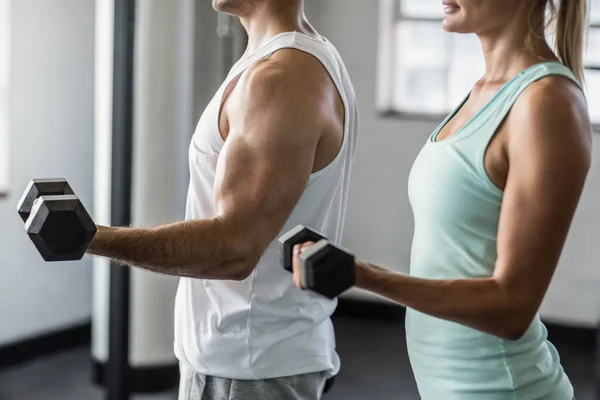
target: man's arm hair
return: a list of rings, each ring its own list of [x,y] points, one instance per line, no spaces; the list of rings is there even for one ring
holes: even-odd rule
[[[305,55],[301,57],[270,59],[259,62],[244,73],[227,101],[229,133],[218,159],[214,192],[216,214],[214,218],[181,222],[147,229],[100,227],[88,252],[161,273],[209,279],[243,279],[250,274],[266,249],[280,231],[302,195],[312,171],[316,149],[328,116],[322,104],[328,99],[324,92],[322,67],[314,58]]]

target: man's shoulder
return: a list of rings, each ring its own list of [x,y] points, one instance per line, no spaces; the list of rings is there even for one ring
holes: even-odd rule
[[[309,53],[295,49],[285,48],[277,51],[269,56],[258,61],[251,65],[243,74],[239,83],[249,88],[252,92],[257,91],[265,91],[270,92],[287,89],[292,90],[296,89],[305,92],[312,92],[317,91],[331,84],[331,78],[327,70],[319,60],[313,55]]]

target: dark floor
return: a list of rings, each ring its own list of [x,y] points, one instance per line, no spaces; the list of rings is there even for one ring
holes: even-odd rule
[[[335,317],[338,347],[342,360],[342,368],[332,392],[325,397],[329,400],[385,400],[389,399],[418,400],[418,396],[406,354],[402,321],[389,321],[378,319],[366,319],[343,317]],[[104,400],[103,391],[90,383],[91,371],[87,347],[74,350],[13,368],[0,371],[0,400]],[[578,400],[596,400],[594,393],[592,353],[587,349],[580,349],[577,345],[557,343],[564,367],[575,387]],[[132,400],[176,400],[175,392],[149,396],[134,396]]]

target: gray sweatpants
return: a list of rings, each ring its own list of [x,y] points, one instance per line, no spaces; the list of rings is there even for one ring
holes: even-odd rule
[[[287,377],[262,380],[237,380],[208,376],[196,373],[188,366],[181,363],[180,368],[180,383],[178,400],[321,400],[327,379],[325,372],[321,372]]]

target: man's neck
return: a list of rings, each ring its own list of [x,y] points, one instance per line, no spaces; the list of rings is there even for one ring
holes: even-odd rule
[[[266,3],[258,7],[250,14],[239,18],[248,35],[248,43],[247,52],[252,52],[259,48],[267,41],[277,34],[295,31],[311,35],[317,35],[316,31],[309,23],[305,16],[302,1],[297,1],[293,8],[288,4],[283,7],[277,7],[277,3],[264,2]]]

